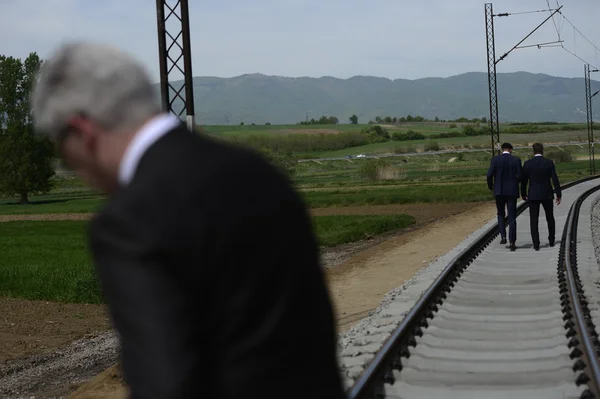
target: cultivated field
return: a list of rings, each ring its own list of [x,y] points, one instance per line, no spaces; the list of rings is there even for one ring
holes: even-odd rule
[[[361,140],[361,132],[375,125],[309,125],[255,126],[251,125],[239,126],[205,126],[200,129],[212,136],[247,144],[256,148],[267,147],[290,148],[298,158],[322,158],[355,156],[361,154],[372,155],[427,151],[433,142],[442,149],[490,149],[490,136],[483,131],[488,126],[484,124],[462,123],[445,123],[428,122],[424,123],[380,124],[389,134],[390,138],[380,142],[372,142],[368,139]],[[538,141],[546,144],[578,142],[582,143],[588,140],[586,126],[581,124],[557,124],[535,124],[503,124],[500,128],[503,141],[508,141],[517,146],[526,146]],[[410,133],[423,135],[423,139],[403,140],[396,140],[393,135]],[[479,135],[465,135],[465,128],[481,131]],[[345,138],[327,137],[341,134]]]
[[[322,249],[323,261],[336,307],[340,331],[344,331],[375,307],[387,291],[411,276],[429,261],[455,246],[465,236],[494,216],[492,197],[485,184],[485,175],[491,155],[485,150],[462,152],[435,155],[424,152],[419,155],[375,159],[315,160],[287,165],[293,174],[293,182],[309,208],[315,231]],[[89,189],[75,176],[56,177],[53,191],[48,195],[32,197],[32,205],[17,205],[14,198],[0,198],[0,307],[0,314],[7,315],[0,328],[3,339],[0,350],[0,382],[3,369],[31,355],[51,352],[73,340],[108,329],[109,325],[87,250],[85,233],[89,217],[106,201],[103,196]],[[270,137],[358,133],[367,126],[356,125],[292,126],[206,126],[205,131],[216,136],[242,138],[252,135]],[[567,145],[553,151],[559,176],[563,183],[588,175],[587,146]],[[422,151],[431,140],[415,140],[402,142],[390,141],[332,151],[301,152],[305,158],[388,153],[398,152],[398,148]],[[584,141],[582,131],[557,131],[532,134],[503,134],[502,139],[517,145],[540,141],[546,143]],[[474,147],[489,144],[489,136],[436,139],[440,148]],[[418,131],[427,136],[449,131],[446,125],[421,125],[385,126],[390,131]],[[26,395],[42,397],[52,391],[70,392],[78,385],[64,380],[62,388],[47,380]],[[524,160],[530,156],[530,150],[517,150],[516,154]]]

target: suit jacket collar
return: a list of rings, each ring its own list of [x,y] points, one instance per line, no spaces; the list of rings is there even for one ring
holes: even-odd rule
[[[181,123],[179,118],[169,112],[168,114],[161,114],[153,118],[142,127],[135,135],[129,144],[120,163],[118,176],[119,182],[122,186],[126,186],[132,181],[141,158],[148,149],[151,146],[162,137]]]

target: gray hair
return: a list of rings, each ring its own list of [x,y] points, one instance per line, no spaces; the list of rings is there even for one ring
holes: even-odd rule
[[[79,42],[64,45],[47,61],[41,69],[31,98],[31,102],[36,128],[54,139],[67,128],[69,119],[79,115],[87,117],[109,131],[136,127],[160,111],[158,100],[146,71],[133,58],[116,48],[100,44]]]

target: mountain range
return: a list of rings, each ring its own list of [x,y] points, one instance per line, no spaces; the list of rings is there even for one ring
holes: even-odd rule
[[[248,74],[231,78],[197,77],[193,79],[194,96],[197,124],[203,125],[252,123],[291,124],[325,115],[338,117],[342,123],[347,123],[350,116],[356,113],[360,123],[365,123],[377,116],[394,116],[419,115],[429,119],[445,119],[489,117],[487,73],[472,72],[445,78],[426,78],[414,80],[399,79],[393,80],[385,78],[368,76],[356,76],[346,79],[331,77],[312,78],[308,77],[295,78],[257,74]],[[563,122],[586,122],[584,78],[567,78],[523,72],[497,74],[499,116],[501,121],[520,122],[552,121]],[[600,118],[600,95],[592,100],[597,103],[594,118]],[[592,80],[592,93],[600,89],[600,82]],[[171,83],[176,87],[182,86],[180,81]],[[180,102],[173,105],[181,110]]]

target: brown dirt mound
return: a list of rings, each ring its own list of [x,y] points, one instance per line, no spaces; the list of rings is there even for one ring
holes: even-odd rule
[[[0,363],[29,355],[48,352],[92,333],[110,329],[109,320],[104,307],[100,305],[59,303],[7,298],[0,298]]]
[[[452,249],[473,232],[489,221],[495,214],[495,203],[485,203],[477,205],[471,204],[462,213],[449,216],[428,224],[421,228],[392,238],[352,256],[349,260],[327,272],[331,295],[337,312],[338,330],[342,332],[348,330],[355,323],[366,316],[380,304],[385,294],[404,283],[423,267]]]
[[[30,214],[8,215],[0,215],[0,222],[21,221],[48,221],[81,220],[88,220],[94,215],[90,213],[65,213],[63,214]]]
[[[121,373],[118,365],[115,365],[101,373],[90,382],[81,386],[70,395],[69,394],[68,399],[100,399],[104,398],[117,399],[126,399],[128,396],[128,389],[124,386]]]

